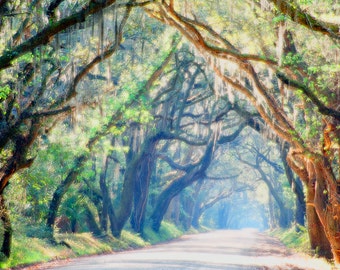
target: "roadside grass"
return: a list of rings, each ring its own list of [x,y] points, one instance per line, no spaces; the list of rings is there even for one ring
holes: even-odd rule
[[[293,226],[292,228],[286,229],[279,228],[269,232],[270,235],[275,237],[279,239],[285,246],[298,252],[301,252],[306,253],[310,255],[313,255],[310,249],[309,238],[307,230],[303,227],[301,226],[295,227],[297,226]]]
[[[67,244],[71,247],[72,253],[76,256],[80,256],[105,253],[112,251],[112,244],[116,242],[112,239],[108,240],[100,239],[96,238],[90,233],[73,234],[69,233],[70,234],[60,234],[55,237],[58,242],[63,242]]]
[[[153,231],[151,227],[148,226],[145,228],[143,238],[148,242],[151,244],[154,244],[169,241],[169,240],[177,238],[184,234],[183,233],[183,232],[173,224],[165,221],[163,221],[161,226],[158,232]]]
[[[125,229],[122,233],[121,238],[120,238],[122,242],[127,244],[127,247],[123,249],[138,248],[142,248],[150,245],[151,244],[144,239],[139,236],[139,235],[126,230]]]
[[[171,240],[179,237],[184,234],[174,225],[168,222],[163,222],[159,232],[157,233],[150,228],[145,228],[145,234],[143,238],[139,235],[128,230],[123,230],[120,238],[118,239],[108,235],[100,237],[95,237],[90,233],[68,234],[57,234],[55,239],[59,242],[63,242],[70,246],[70,248],[64,245],[53,245],[47,240],[34,237],[29,237],[22,233],[15,231],[13,236],[11,257],[6,260],[0,257],[0,269],[9,269],[13,268],[18,269],[22,266],[26,266],[56,260],[78,257],[88,255],[103,254],[145,247],[154,244]]]
[[[296,252],[306,254],[311,257],[318,258],[321,265],[328,266],[332,266],[332,269],[339,269],[334,266],[334,261],[329,261],[324,258],[319,258],[318,254],[310,248],[309,238],[308,233],[306,228],[301,226],[294,226],[288,229],[284,229],[280,228],[270,231],[269,234],[270,235],[277,238],[287,247]],[[320,269],[325,269],[323,268],[320,266]],[[329,268],[324,268],[327,269]]]
[[[6,269],[20,265],[27,265],[32,264],[38,262],[46,262],[52,259],[61,259],[69,257],[73,255],[70,250],[62,246],[54,246],[50,244],[45,240],[37,238],[33,238],[22,235],[14,234],[13,236],[11,257],[7,260],[1,257],[0,265],[0,269]]]

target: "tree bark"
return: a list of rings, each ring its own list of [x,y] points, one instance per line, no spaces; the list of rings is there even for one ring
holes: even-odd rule
[[[57,215],[57,213],[63,197],[71,185],[76,179],[83,169],[83,166],[88,159],[89,157],[85,155],[82,155],[75,159],[75,164],[74,168],[70,171],[66,178],[60,184],[54,193],[52,199],[50,203],[49,210],[48,212],[46,225],[50,229],[51,233],[51,237],[53,238],[53,229]]]
[[[104,164],[102,168],[102,172],[100,174],[99,178],[99,182],[103,200],[102,201],[102,209],[100,221],[101,229],[106,233],[108,229],[108,207],[110,202],[110,198],[109,193],[106,182],[107,170],[108,168],[109,158],[107,155],[105,158]]]
[[[10,257],[11,249],[12,229],[10,218],[6,204],[3,195],[0,195],[0,217],[3,224],[4,231],[3,236],[3,241],[0,252],[1,251],[8,259]]]
[[[286,143],[285,145],[281,150],[281,159],[283,163],[285,171],[286,176],[291,188],[295,195],[295,207],[296,205],[295,214],[295,220],[296,224],[303,226],[305,225],[306,207],[305,197],[302,184],[299,178],[294,177],[292,169],[288,166],[287,162],[288,146]]]
[[[314,206],[315,190],[315,180],[311,180],[309,184],[310,185],[307,190],[307,194],[306,198],[307,204],[306,211],[306,215],[308,226],[307,226],[310,242],[311,248],[319,255],[330,259],[332,256],[331,247],[326,235],[323,227],[317,214]]]
[[[151,166],[153,166],[154,160],[150,160],[150,158],[146,158],[148,159],[143,163],[141,168],[140,173],[135,182],[134,189],[134,206],[131,218],[131,225],[134,231],[138,233],[143,233],[144,226],[145,220],[146,209],[148,198],[150,182],[150,174]]]
[[[268,0],[276,6],[279,11],[288,16],[295,22],[313,31],[319,32],[325,35],[327,35],[340,40],[339,28],[338,24],[319,20],[311,15],[306,11],[301,9],[297,4],[292,1],[288,0]]]
[[[320,190],[319,184],[324,183],[324,180],[317,176],[315,165],[311,160],[297,154],[290,150],[287,159],[290,166],[299,176],[304,183],[307,191],[306,198],[306,215],[311,248],[316,251],[321,255],[327,258],[333,257],[336,262],[340,257],[336,250],[339,249],[338,245],[340,244],[337,238],[339,229],[334,228],[331,230],[327,229],[334,223],[334,216],[329,220],[326,219],[325,211],[320,209],[319,203],[323,205],[326,203],[331,209],[331,206],[327,198],[327,202],[323,202],[317,201],[318,193]],[[329,194],[324,194],[325,190],[329,193],[326,189],[321,192],[323,198],[325,195],[329,196]],[[336,215],[336,209],[330,212]],[[331,224],[327,224],[330,221]]]
[[[140,161],[137,168],[131,168],[137,171],[134,186],[134,200],[133,211],[131,217],[131,225],[134,231],[138,233],[143,233],[147,203],[149,195],[149,190],[152,172],[155,164],[155,157],[154,155],[158,141],[157,136],[155,137],[151,137],[146,139],[146,141],[142,147],[142,152],[139,157]]]

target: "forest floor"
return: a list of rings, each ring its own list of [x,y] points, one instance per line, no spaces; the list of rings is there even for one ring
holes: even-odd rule
[[[61,270],[72,269],[173,269],[203,269],[207,270],[218,269],[242,270],[255,269],[264,269],[279,270],[283,269],[306,270],[329,270],[333,267],[322,259],[314,258],[304,254],[295,253],[288,249],[278,240],[263,233],[260,233],[255,230],[238,230],[240,231],[231,230],[217,231],[192,235],[183,236],[177,240],[165,244],[161,244],[142,249],[129,251],[119,252],[107,255],[94,256],[78,259],[74,259],[49,263],[23,268],[27,270],[46,269],[57,269]]]

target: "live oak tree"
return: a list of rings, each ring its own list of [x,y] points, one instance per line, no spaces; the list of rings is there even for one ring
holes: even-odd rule
[[[111,231],[113,235],[119,237],[122,230],[131,213],[133,197],[133,189],[137,176],[138,169],[139,164],[144,158],[148,154],[149,148],[145,148],[138,155],[132,156],[130,161],[126,165],[121,197],[118,209],[114,210],[112,204],[108,195],[105,180],[105,170],[108,167],[104,167],[103,173],[100,177],[100,186],[102,193],[103,203],[107,208],[107,214],[110,220]],[[144,94],[148,92],[167,66],[172,57],[172,56],[176,49],[176,40],[164,59],[160,59],[158,66],[154,69],[149,78],[135,89],[133,89],[134,93],[119,105],[117,110],[113,112],[108,121],[96,131],[94,135],[90,137],[85,147],[90,151],[101,138],[109,134],[113,129],[122,125],[122,121],[124,122],[125,107],[130,107],[137,103],[138,99]],[[52,230],[55,222],[59,206],[65,193],[66,193],[68,189],[76,180],[83,169],[85,164],[91,156],[86,152],[77,156],[75,159],[73,168],[69,171],[65,179],[60,184],[54,193],[50,205],[47,221],[47,226]]]
[[[37,142],[40,135],[53,127],[55,121],[75,110],[75,104],[71,102],[76,95],[77,87],[81,81],[97,64],[117,50],[121,40],[123,27],[129,14],[129,8],[123,12],[116,24],[116,35],[110,37],[105,44],[101,44],[101,50],[97,50],[93,47],[88,47],[84,59],[76,59],[77,46],[81,42],[89,42],[92,34],[85,22],[86,18],[101,11],[115,2],[113,1],[103,4],[92,2],[86,3],[82,6],[74,5],[67,1],[53,1],[44,5],[39,1],[34,1],[23,4],[10,1],[1,1],[3,15],[1,27],[2,35],[1,34],[2,44],[0,60],[1,80],[1,100],[0,119],[1,123],[0,144],[1,155],[0,184],[1,208],[6,212],[3,196],[3,192],[13,174],[20,170],[31,166],[34,158],[31,152],[33,145]],[[8,257],[10,252],[10,222],[7,215],[3,215],[5,231],[6,231],[1,251]],[[78,40],[71,38],[74,25],[84,30],[83,40]],[[96,21],[92,20],[93,27],[101,28]],[[52,16],[58,8],[60,18]],[[103,40],[99,38],[98,45]]]
[[[113,91],[119,96],[128,96],[120,110],[110,110],[99,128],[85,134],[88,141],[86,151],[76,155],[73,168],[56,191],[51,203],[48,225],[52,227],[63,196],[71,185],[80,174],[76,168],[85,164],[92,156],[84,152],[94,150],[101,139],[108,135],[114,127],[130,124],[120,118],[127,107],[136,105],[136,100],[146,98],[124,88],[114,89],[119,83],[120,76],[113,74],[117,65],[129,67],[138,62],[150,63],[136,52],[128,61],[122,55],[137,49],[134,44],[140,45],[140,52],[155,55],[162,46],[153,42],[154,50],[147,49],[155,33],[169,46],[172,40],[163,39],[157,29],[161,26],[165,32],[170,30],[170,26],[185,37],[182,42],[189,48],[192,58],[199,61],[176,77],[182,80],[181,86],[188,86],[197,72],[214,78],[214,87],[205,87],[196,82],[185,92],[171,92],[178,97],[176,106],[165,101],[174,97],[166,90],[159,100],[153,100],[161,113],[153,112],[157,119],[153,131],[147,134],[150,141],[160,131],[169,128],[171,132],[160,133],[163,142],[156,146],[176,152],[176,147],[168,148],[164,146],[175,141],[198,140],[195,136],[201,132],[190,134],[197,112],[202,115],[202,111],[185,111],[190,95],[191,88],[197,88],[192,100],[216,99],[222,103],[228,101],[228,109],[237,111],[241,108],[248,113],[241,114],[246,123],[256,129],[265,131],[258,126],[264,122],[286,145],[283,156],[296,175],[290,177],[291,184],[299,176],[306,188],[308,226],[312,247],[328,257],[331,252],[336,262],[340,264],[339,187],[339,123],[340,119],[338,86],[339,24],[321,19],[325,12],[321,6],[332,8],[332,1],[321,1],[323,5],[312,5],[310,1],[188,1],[162,0],[140,1],[89,0],[75,1],[61,0],[45,1],[33,0],[29,1],[0,1],[0,78],[0,197],[1,219],[5,230],[2,251],[8,257],[10,252],[11,226],[5,203],[4,192],[14,174],[20,170],[32,166],[36,155],[35,150],[41,139],[45,138],[60,122],[84,107],[93,106],[100,107],[109,97],[100,94]],[[212,158],[213,136],[206,140],[198,149],[208,154],[195,167],[186,168],[166,158],[170,165],[192,170],[182,177],[183,188],[201,177]],[[123,217],[112,233],[118,235],[133,209],[131,187],[136,188],[134,170],[127,170],[124,182],[129,187],[124,210],[114,214]],[[179,189],[166,196],[165,192],[150,202],[155,209],[159,206],[163,213],[172,195],[178,194]],[[138,158],[143,152],[136,151],[130,163],[131,168],[139,164]],[[216,111],[211,110],[212,102],[207,107],[207,118],[216,119]],[[158,229],[162,216],[153,215],[154,227]],[[145,202],[145,196],[134,201],[136,209]],[[133,83],[147,68],[143,67],[137,77],[129,77]],[[88,208],[87,215],[96,231],[91,212]],[[113,60],[112,56],[117,50],[124,53]],[[136,211],[136,217],[143,217],[143,208]],[[146,82],[141,89],[150,91],[150,85]],[[158,81],[159,85],[176,81]],[[262,119],[247,118],[259,114]],[[220,122],[227,125],[227,119],[220,118]],[[103,177],[101,183],[105,194],[105,182]],[[206,64],[210,66],[212,73],[207,72]],[[161,162],[157,156],[156,166]],[[160,77],[156,70],[155,77]],[[97,198],[92,201],[98,204]]]
[[[340,213],[338,185],[338,156],[334,155],[334,151],[338,148],[338,127],[340,118],[340,113],[338,109],[339,99],[336,89],[338,84],[336,80],[328,78],[326,84],[322,77],[322,70],[317,69],[311,73],[315,59],[308,58],[308,53],[317,50],[316,46],[307,48],[305,54],[291,48],[287,50],[288,42],[306,46],[303,40],[299,40],[295,35],[291,40],[282,27],[281,19],[276,18],[284,18],[285,27],[292,25],[298,26],[297,30],[310,38],[314,35],[323,40],[323,44],[327,46],[326,59],[330,66],[335,66],[337,59],[333,57],[338,50],[338,46],[331,47],[338,39],[338,32],[334,32],[334,28],[321,29],[316,25],[327,25],[327,23],[313,18],[308,12],[304,11],[291,1],[277,1],[276,4],[283,2],[286,6],[277,5],[285,17],[276,17],[281,14],[271,6],[265,7],[258,7],[257,2],[236,2],[233,6],[234,10],[242,7],[242,15],[248,15],[250,20],[267,27],[266,36],[277,37],[273,23],[277,22],[280,32],[276,47],[265,43],[266,38],[259,30],[247,35],[256,34],[253,41],[258,44],[258,49],[251,48],[240,39],[242,47],[230,41],[235,29],[229,29],[225,26],[233,23],[232,19],[226,15],[230,10],[224,9],[224,25],[220,23],[219,27],[212,28],[206,15],[212,9],[202,12],[203,2],[197,1],[192,5],[175,1],[162,1],[151,6],[146,10],[150,15],[180,31],[201,55],[205,56],[211,67],[226,85],[250,102],[256,109],[268,126],[279,136],[290,144],[290,151],[287,157],[289,164],[302,180],[307,188],[307,216],[310,236],[313,248],[319,247],[326,257],[330,248],[336,263],[340,263],[339,218]],[[292,100],[295,104],[302,103],[301,109],[295,105],[293,113],[288,105]],[[246,31],[237,30],[241,37]],[[313,19],[311,26],[307,23],[308,19]],[[317,123],[322,123],[322,119],[326,123],[325,127]],[[240,76],[235,73],[235,68],[237,69]],[[324,33],[329,33],[332,40]],[[300,112],[303,117],[296,117]],[[219,7],[221,12],[222,6],[216,3]],[[262,75],[270,72],[269,76]],[[319,54],[321,60],[324,57]],[[247,80],[241,79],[246,76]],[[306,19],[301,20],[304,15]]]
[[[95,104],[88,93],[84,103],[74,103],[79,84],[86,79],[106,80],[111,81],[112,78],[101,75],[95,75],[90,72],[102,62],[110,57],[118,49],[121,42],[123,29],[132,7],[140,4],[133,1],[119,5],[115,5],[115,1],[108,1],[104,3],[93,1],[74,2],[70,1],[53,1],[46,3],[39,1],[33,1],[26,4],[2,0],[1,4],[3,15],[1,27],[3,44],[0,63],[2,72],[1,99],[1,131],[0,136],[1,146],[0,192],[3,197],[3,192],[13,174],[23,168],[30,167],[34,159],[34,155],[30,152],[41,134],[49,132],[56,122],[73,112],[79,107]],[[5,255],[9,257],[10,247],[10,222],[7,214],[2,217],[6,232],[2,250]],[[84,163],[84,156],[79,156],[77,162]],[[6,213],[6,206],[2,198],[2,210]],[[98,140],[93,137],[88,146]],[[91,44],[91,46],[81,47],[85,43]],[[104,21],[107,25],[111,24],[110,29],[106,28]],[[73,173],[69,179],[75,178]],[[96,98],[93,91],[92,98]],[[92,87],[99,86],[93,83]],[[76,38],[80,34],[81,39]]]

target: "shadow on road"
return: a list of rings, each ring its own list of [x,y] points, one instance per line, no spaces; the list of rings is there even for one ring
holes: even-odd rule
[[[151,270],[182,269],[189,269],[196,270],[200,269],[209,270],[223,269],[234,270],[264,269],[277,270],[285,269],[304,270],[330,270],[331,268],[325,261],[289,252],[278,240],[253,230],[224,230],[195,235],[184,236],[179,241],[175,241],[165,244],[157,245],[149,248],[138,250],[122,252],[109,255],[96,256],[80,259],[75,259],[68,263],[59,266],[39,268],[35,267],[34,269],[57,269],[61,270],[90,269],[117,269],[115,270],[134,269],[138,270],[145,269]]]

